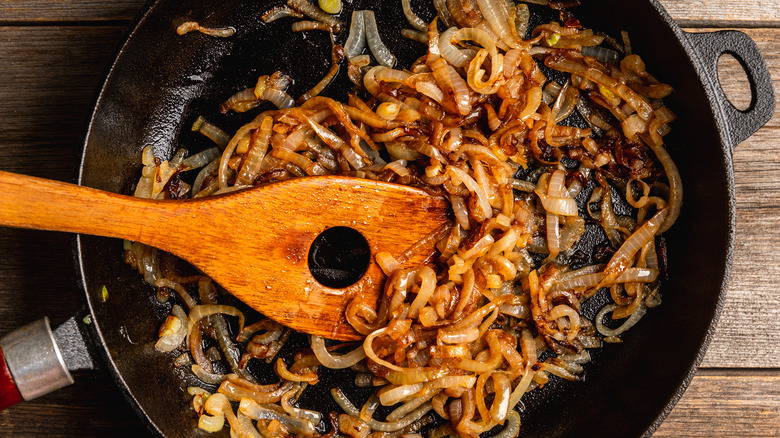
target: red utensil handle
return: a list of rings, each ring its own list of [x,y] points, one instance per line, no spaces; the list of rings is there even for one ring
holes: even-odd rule
[[[7,408],[23,401],[22,396],[18,389],[9,369],[1,348],[0,346],[0,410],[3,410]]]

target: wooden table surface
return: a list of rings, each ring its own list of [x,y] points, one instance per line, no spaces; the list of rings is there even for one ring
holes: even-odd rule
[[[702,366],[685,394],[654,436],[780,437],[780,224],[780,118],[777,114],[763,129],[741,144],[734,154],[737,212],[737,240],[731,281],[719,324]],[[73,181],[86,124],[101,76],[145,0],[0,0],[0,169],[65,181]],[[82,304],[72,261],[72,237],[64,234],[0,229],[0,335],[47,314],[56,325],[77,312]],[[99,371],[77,372],[74,386],[0,413],[0,436],[144,436],[148,434],[106,373]],[[780,0],[660,0],[685,30],[707,31],[726,28],[743,30],[757,42],[775,79],[775,90],[780,90]],[[723,61],[720,69],[722,86],[738,106],[749,103],[749,88],[738,63]]]

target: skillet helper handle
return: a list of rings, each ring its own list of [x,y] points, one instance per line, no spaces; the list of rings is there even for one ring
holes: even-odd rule
[[[705,76],[709,77],[714,85],[715,98],[724,113],[726,122],[726,130],[729,136],[732,153],[737,144],[746,139],[768,122],[774,114],[775,102],[772,82],[768,68],[755,42],[747,35],[739,31],[725,30],[723,31],[696,33],[687,33],[687,37],[700,58],[704,71]],[[751,104],[746,110],[739,110],[729,101],[720,85],[718,77],[718,59],[725,54],[729,54],[735,57],[744,69],[749,81],[751,92]]]
[[[28,401],[69,385],[74,382],[55,340],[48,318],[43,318],[7,334],[0,339],[0,411],[23,401]]]

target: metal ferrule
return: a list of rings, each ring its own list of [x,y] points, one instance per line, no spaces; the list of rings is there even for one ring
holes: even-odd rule
[[[74,383],[73,379],[66,366],[62,355],[55,341],[48,319],[46,317],[29,324],[6,335],[0,340],[0,344],[9,369],[20,393],[24,400],[28,401]]]

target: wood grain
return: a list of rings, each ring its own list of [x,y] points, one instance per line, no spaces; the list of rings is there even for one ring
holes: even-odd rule
[[[780,21],[780,3],[774,0],[751,0],[747,1],[733,0],[716,1],[708,0],[659,0],[671,16],[684,26],[708,27],[712,26],[723,27],[729,26],[752,27],[765,27],[776,26]]]
[[[145,4],[147,0],[117,0],[110,2],[98,0],[0,0],[0,22],[42,22],[53,21],[58,22],[91,21],[131,21]],[[700,27],[715,26],[738,26],[749,27],[777,25],[780,21],[780,4],[774,0],[725,0],[721,1],[703,0],[660,0],[660,2],[674,19],[684,25]]]
[[[110,1],[94,0],[0,0],[0,22],[10,23],[27,22],[49,22],[53,21],[62,22],[82,21],[86,22],[101,21],[128,21],[134,18],[146,2],[145,0],[114,0]]]
[[[780,437],[780,375],[754,375],[712,374],[703,372],[694,379],[679,403],[655,433],[654,437],[732,437],[736,438],[749,437]]]

